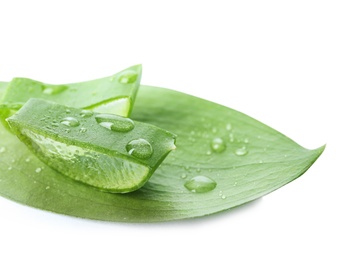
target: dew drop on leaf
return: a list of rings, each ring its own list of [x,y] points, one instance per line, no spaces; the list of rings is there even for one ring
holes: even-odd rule
[[[241,147],[243,148],[239,148],[235,150],[235,154],[238,156],[243,156],[247,154],[248,153],[248,149],[247,151],[246,147]]]
[[[219,153],[223,152],[226,148],[226,146],[222,138],[216,137],[218,138],[214,138],[211,143],[211,149],[215,152]]]
[[[127,132],[131,131],[134,127],[134,123],[131,119],[122,117],[117,115],[107,114],[100,114],[95,116],[95,118],[98,124],[103,127],[113,131],[120,132]]]
[[[208,192],[212,190],[216,187],[217,183],[213,180],[205,176],[196,176],[191,179],[187,181],[184,185],[189,191],[196,193],[203,193]]]
[[[66,117],[62,119],[61,124],[63,124],[67,126],[74,127],[76,127],[80,125],[79,121],[76,118],[72,117]]]
[[[127,84],[131,84],[135,82],[136,81],[138,77],[138,73],[132,70],[125,70],[127,71],[123,71],[119,77],[118,80],[119,83]]]
[[[93,114],[93,112],[89,110],[83,110],[80,112],[80,116],[84,118],[87,118],[92,116]]]
[[[151,144],[146,140],[141,138],[130,141],[126,146],[126,149],[129,154],[137,158],[142,159],[147,159],[151,157],[153,153],[153,149]]]
[[[229,140],[232,144],[234,141],[234,135],[235,134],[231,133],[229,135]]]

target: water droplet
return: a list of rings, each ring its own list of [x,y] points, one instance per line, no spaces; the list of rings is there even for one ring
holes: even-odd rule
[[[213,127],[212,130],[213,133],[216,133],[217,132],[217,128]]]
[[[50,189],[50,186],[46,186],[45,190],[46,188],[47,190]]]
[[[187,176],[187,174],[183,173],[181,176],[182,179],[185,179]]]
[[[9,171],[13,169],[12,168],[11,166],[9,167],[8,168]]]
[[[66,117],[62,119],[61,124],[63,124],[67,126],[74,127],[76,127],[80,125],[79,121],[76,118],[72,117]]]
[[[227,125],[226,123],[226,130],[228,130],[228,131],[232,130],[232,126],[229,122]]]
[[[201,171],[200,167],[199,169],[198,167],[196,170],[197,173],[200,173]]]
[[[119,77],[118,82],[125,84],[131,84],[135,82],[137,80],[138,76],[137,72],[136,72],[132,70],[125,70],[127,71],[123,71]]]
[[[206,155],[211,155],[212,152],[209,150],[206,152]]]
[[[26,158],[25,161],[26,162],[30,162],[30,158]]]
[[[45,94],[50,95],[54,95],[59,94],[64,91],[68,89],[68,86],[63,85],[55,86],[50,86],[42,85],[42,92]]]
[[[79,132],[82,133],[88,132],[87,131],[87,129],[82,127],[83,128],[80,128]]]
[[[213,180],[205,176],[196,176],[186,182],[184,185],[189,191],[197,193],[201,193],[208,192],[212,190],[216,187],[217,183]]]
[[[244,143],[249,143],[249,139],[247,138],[245,138],[244,141]]]
[[[226,196],[224,195],[221,196],[222,199],[226,199]]]
[[[144,139],[140,138],[139,139],[133,140],[129,142],[126,146],[126,149],[129,154],[137,158],[142,159],[146,159],[151,157],[153,153],[153,149],[150,143]]]
[[[258,162],[261,164],[264,162],[261,160]]]
[[[248,153],[248,149],[247,151],[246,147],[241,147],[243,148],[239,148],[235,150],[235,154],[239,156],[242,156],[247,154]]]
[[[4,153],[6,150],[6,148],[4,147],[0,147],[0,153]]]
[[[226,148],[226,146],[222,138],[217,138],[219,137],[215,138],[214,138],[211,143],[211,149],[215,152],[219,153],[223,152]]]
[[[134,127],[134,123],[131,119],[122,117],[117,115],[109,114],[99,114],[95,116],[96,121],[101,125],[101,126],[113,131],[122,132],[127,132],[131,131]]]
[[[39,167],[35,169],[36,174],[37,173],[39,173],[43,170]]]
[[[93,114],[93,112],[89,110],[83,110],[80,112],[80,116],[84,118],[87,118],[92,116]]]
[[[68,114],[71,112],[70,109],[66,109],[65,112]]]
[[[237,186],[238,182],[234,182],[233,186]]]
[[[229,135],[229,140],[232,144],[234,141],[234,135],[235,134],[231,133]]]

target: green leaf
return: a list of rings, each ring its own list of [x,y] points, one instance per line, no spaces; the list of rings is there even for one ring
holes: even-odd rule
[[[30,99],[16,114],[6,119],[12,130],[27,147],[41,160],[54,169],[74,179],[108,192],[123,193],[133,191],[143,186],[171,150],[175,149],[175,136],[167,131],[148,124],[132,121],[131,119],[112,114],[99,114],[86,110],[68,107],[40,99]]]
[[[138,65],[126,69],[112,76],[85,82],[57,85],[48,84],[25,78],[14,78],[8,85],[1,100],[0,108],[5,108],[17,110],[31,98],[38,98],[47,100],[71,107],[85,108],[99,112],[105,112],[117,114],[127,117],[130,115],[139,86],[141,77],[142,67]]]
[[[2,152],[0,156],[0,195],[27,205],[55,212],[79,217],[111,221],[132,222],[146,222],[165,221],[203,216],[235,207],[256,199],[279,188],[300,176],[309,168],[322,152],[324,147],[314,150],[305,149],[275,130],[241,113],[214,103],[174,91],[155,87],[142,86],[138,95],[133,115],[136,120],[150,123],[173,132],[177,135],[177,149],[172,152],[143,187],[133,193],[121,194],[104,193],[83,185],[55,172],[38,160],[16,137],[1,129],[0,136]],[[189,191],[184,185],[188,182],[188,187],[195,187],[194,183],[200,180],[211,187],[198,193]],[[215,138],[221,138],[225,149],[219,149],[219,142]]]

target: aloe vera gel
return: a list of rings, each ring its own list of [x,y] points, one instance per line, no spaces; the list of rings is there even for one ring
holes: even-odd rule
[[[109,114],[88,113],[81,109],[66,107],[59,104],[38,99],[30,99],[18,112],[7,120],[12,130],[41,160],[54,169],[73,179],[90,185],[104,191],[125,193],[138,189],[143,186],[170,151],[175,150],[175,135],[171,133],[151,125],[134,121],[117,115]]]

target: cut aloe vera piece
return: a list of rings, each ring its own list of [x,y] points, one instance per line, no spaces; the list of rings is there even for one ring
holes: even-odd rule
[[[90,111],[65,106],[39,99],[30,99],[17,113],[7,119],[12,130],[18,137],[40,159],[54,169],[76,180],[90,185],[104,191],[124,193],[136,190],[143,186],[171,150],[175,149],[175,135],[152,125],[132,121],[131,119],[111,114],[101,114]]]
[[[126,117],[130,115],[136,95],[138,90],[141,77],[142,69],[141,65],[136,65],[120,72],[112,76],[85,82],[57,85],[53,85],[44,83],[30,79],[24,78],[14,78],[8,85],[3,95],[0,108],[6,108],[14,110],[18,110],[31,98],[38,98],[55,102],[66,106],[89,109],[99,112],[104,112],[116,114]]]

